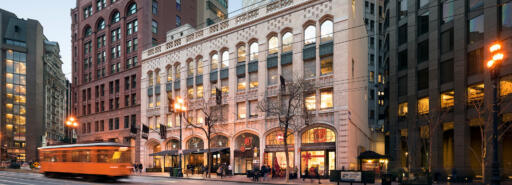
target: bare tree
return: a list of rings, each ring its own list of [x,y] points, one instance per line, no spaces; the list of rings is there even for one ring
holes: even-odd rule
[[[492,102],[488,103],[484,102],[482,97],[482,99],[468,99],[468,107],[471,107],[475,112],[477,122],[476,126],[478,126],[481,140],[480,145],[480,154],[471,146],[468,147],[471,152],[478,161],[480,165],[481,169],[482,177],[482,181],[486,182],[485,168],[488,155],[488,151],[487,150],[489,146],[488,144],[492,144],[492,134],[491,130],[493,125],[493,107]],[[498,115],[502,115],[511,108],[512,102],[509,97],[499,97],[497,102],[498,106]],[[498,129],[501,133],[498,134],[498,141],[502,139],[508,131],[512,129],[512,124],[508,125],[501,121],[498,125]]]
[[[287,139],[291,134],[289,134],[289,130],[297,130],[307,124],[310,117],[306,107],[305,100],[306,96],[315,92],[314,86],[312,83],[301,78],[297,78],[291,82],[286,82],[282,76],[281,78],[281,88],[278,97],[265,97],[265,99],[258,104],[258,108],[261,112],[265,112],[270,119],[277,119],[279,126],[283,132],[283,147],[285,152],[286,164],[286,172],[285,179],[287,183],[289,180],[290,168],[289,151]]]
[[[198,129],[203,132],[207,140],[207,170],[208,168],[207,175],[209,179],[211,176],[210,171],[211,173],[211,141],[213,137],[217,132],[217,128],[223,121],[221,109],[220,107],[211,101],[204,99],[200,99],[188,104],[191,105],[190,110],[194,111],[196,110],[200,110],[200,112],[204,117],[204,123],[201,123],[196,119],[200,117],[198,114],[197,116],[185,114],[184,119],[188,127],[194,128]]]

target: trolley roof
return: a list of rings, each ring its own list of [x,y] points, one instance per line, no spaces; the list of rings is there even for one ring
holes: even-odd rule
[[[52,146],[40,147],[37,149],[49,149],[64,148],[68,148],[85,147],[102,146],[119,147],[127,147],[126,145],[118,144],[120,143],[108,142],[104,142],[100,143],[94,143],[76,144],[58,145]]]

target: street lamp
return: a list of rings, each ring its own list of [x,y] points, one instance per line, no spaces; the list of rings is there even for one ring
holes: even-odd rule
[[[65,123],[65,126],[71,129],[70,143],[72,144],[73,143],[73,139],[74,131],[78,126],[78,124],[73,116],[70,116]]]
[[[179,147],[179,168],[182,169],[182,152],[183,154],[182,147],[182,118],[184,111],[185,113],[187,109],[184,103],[184,99],[180,97],[176,97],[176,101],[174,105],[174,111],[175,111],[179,114],[180,122],[180,128]]]
[[[492,110],[493,118],[492,116],[493,122],[493,129],[492,138],[493,150],[492,171],[491,184],[496,185],[500,185],[500,177],[498,155],[498,145],[497,134],[498,130],[497,129],[499,120],[498,119],[498,109],[497,98],[498,94],[497,89],[498,84],[499,68],[505,56],[502,51],[502,45],[499,43],[494,43],[489,48],[491,55],[491,60],[487,61],[486,66],[489,70],[491,76],[493,103]]]

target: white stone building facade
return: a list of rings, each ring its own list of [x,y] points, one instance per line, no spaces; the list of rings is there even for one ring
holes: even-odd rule
[[[234,174],[244,173],[255,165],[269,164],[273,167],[283,165],[283,153],[279,144],[282,134],[276,121],[268,118],[254,106],[265,98],[277,96],[279,89],[279,74],[288,81],[301,76],[315,84],[316,93],[308,96],[307,100],[314,116],[310,125],[293,131],[293,137],[289,140],[291,152],[290,165],[296,167],[302,172],[313,165],[318,165],[322,174],[326,176],[329,169],[358,169],[357,155],[361,152],[371,148],[371,136],[368,124],[367,98],[368,72],[367,56],[368,50],[365,27],[362,19],[364,2],[356,0],[282,0],[274,1],[221,22],[149,49],[143,52],[141,88],[141,124],[149,127],[148,139],[141,139],[141,161],[146,168],[157,170],[176,166],[179,135],[179,116],[168,111],[168,97],[186,97],[186,101],[189,106],[188,114],[197,122],[204,120],[198,110],[193,110],[194,104],[198,99],[216,100],[212,92],[217,87],[223,91],[222,110],[226,120],[216,128],[217,135],[214,139],[215,152],[213,154],[214,166],[223,163],[232,165]],[[203,152],[206,147],[206,138],[200,130],[183,126],[183,168],[192,165],[206,164],[206,156]],[[159,125],[167,126],[166,139],[161,139]],[[149,156],[163,151],[171,156]]]

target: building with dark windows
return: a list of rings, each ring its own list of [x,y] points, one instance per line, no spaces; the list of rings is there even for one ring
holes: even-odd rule
[[[384,61],[389,64],[389,123],[385,126],[387,134],[387,152],[391,158],[390,165],[391,169],[402,169],[413,172],[429,166],[429,158],[433,176],[444,177],[452,175],[481,178],[483,160],[487,180],[489,181],[493,148],[491,144],[484,145],[490,137],[491,129],[490,108],[492,104],[492,86],[489,73],[484,63],[490,59],[490,44],[501,41],[506,57],[500,69],[498,102],[500,107],[499,146],[500,176],[510,178],[512,173],[512,131],[510,127],[512,119],[511,99],[512,87],[512,70],[510,57],[512,49],[512,0],[466,0],[462,1],[442,0],[420,0],[416,1],[404,0],[385,0],[386,20],[384,27],[386,33],[384,45],[385,50]],[[483,151],[487,151],[487,157],[482,157]]]
[[[140,62],[142,50],[159,44],[166,41],[166,31],[178,27],[178,21],[170,17],[181,17],[179,24],[187,24],[196,25],[196,1],[164,0],[76,0],[76,8],[72,9],[70,15],[72,19],[72,97],[71,101],[73,106],[72,113],[79,120],[78,135],[78,142],[109,141],[135,146],[140,141],[130,129],[140,122]],[[133,159],[138,162],[138,150],[134,150]]]
[[[216,127],[211,143],[214,170],[221,164],[231,165],[235,174],[244,174],[258,166],[265,164],[281,172],[286,166],[283,132],[276,118],[258,109],[258,102],[266,100],[276,100],[282,89],[280,75],[287,82],[302,78],[314,84],[314,88],[306,95],[304,108],[311,112],[311,121],[286,133],[290,135],[287,140],[290,150],[290,166],[297,167],[299,176],[312,166],[319,167],[320,176],[327,177],[331,169],[358,169],[358,155],[371,148],[371,135],[368,123],[367,93],[368,49],[365,28],[357,25],[363,25],[363,1],[298,0],[274,0],[208,27],[185,33],[181,36],[168,37],[168,41],[142,52],[141,95],[141,125],[148,129],[147,138],[142,140],[140,147],[141,162],[150,171],[162,171],[167,167],[179,167],[179,145],[183,146],[182,168],[193,170],[207,164],[206,152],[208,148],[208,141],[204,133],[196,128],[192,128],[175,112],[170,112],[167,106],[172,105],[168,98],[184,97],[189,123],[204,126],[206,118],[200,108],[202,101],[213,107],[217,93],[222,93],[222,99],[215,109],[221,111],[222,122]],[[183,130],[183,136],[180,144],[180,123]],[[353,41],[349,38],[362,38]],[[306,120],[296,119],[300,123]],[[283,175],[274,173],[274,177]]]
[[[19,18],[13,13],[0,9],[0,59],[1,63],[0,72],[0,105],[0,115],[1,119],[0,128],[0,161],[18,160],[23,161],[33,161],[38,159],[37,148],[43,145],[43,136],[50,136],[57,141],[61,140],[62,132],[61,111],[64,101],[58,93],[52,94],[56,88],[46,82],[49,70],[61,79],[62,70],[60,64],[58,45],[54,42],[48,41],[44,35],[42,25],[36,20]],[[47,64],[56,64],[51,67]],[[59,92],[62,87],[58,87]]]

